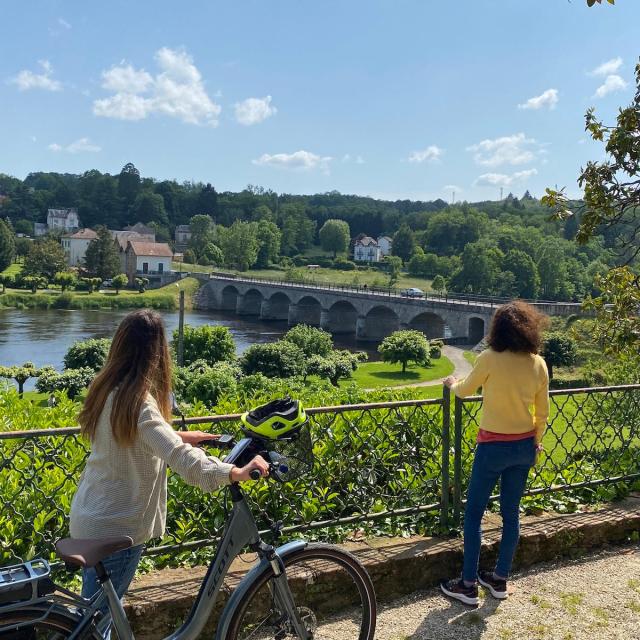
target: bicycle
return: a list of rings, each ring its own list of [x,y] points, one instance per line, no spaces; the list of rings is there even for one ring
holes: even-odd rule
[[[321,639],[334,637],[373,640],[376,623],[376,599],[372,581],[362,564],[350,553],[331,545],[295,540],[276,548],[261,539],[255,519],[239,485],[232,483],[228,488],[233,506],[214,556],[189,614],[183,624],[164,640],[194,640],[200,636],[209,618],[231,563],[247,547],[257,554],[258,561],[242,579],[223,609],[216,631],[216,640],[275,639],[298,638],[302,640]],[[114,552],[132,546],[132,538],[124,536],[99,540],[61,539],[56,546],[57,553],[69,568],[94,566],[102,588],[89,600],[53,582],[49,563],[40,559],[0,569],[0,640],[101,640],[111,627],[120,640],[135,640],[124,609],[102,564],[102,560]],[[313,456],[308,422],[300,403],[286,399],[273,402],[243,415],[244,437],[237,442],[229,434],[203,444],[231,450],[225,460],[242,467],[257,455],[261,455],[269,462],[270,478],[281,483],[291,480],[312,468]],[[323,582],[339,589],[339,600],[346,612],[335,618],[326,592],[319,588]],[[105,616],[100,611],[106,604],[109,610]],[[255,469],[254,481],[261,477]]]

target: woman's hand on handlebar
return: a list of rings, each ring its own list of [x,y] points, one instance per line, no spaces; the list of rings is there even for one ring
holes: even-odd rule
[[[233,482],[241,482],[258,479],[260,477],[267,477],[269,474],[269,464],[262,456],[257,455],[248,464],[243,467],[234,467],[230,473],[230,480]]]

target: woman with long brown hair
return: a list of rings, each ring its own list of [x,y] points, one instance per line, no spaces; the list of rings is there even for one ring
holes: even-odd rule
[[[105,365],[91,384],[79,419],[82,434],[90,440],[91,451],[71,505],[70,530],[72,538],[91,539],[113,536],[130,536],[134,542],[132,547],[114,554],[103,561],[119,596],[123,596],[133,578],[145,543],[152,538],[162,536],[165,528],[167,496],[167,465],[188,483],[209,492],[229,483],[248,480],[253,469],[258,469],[263,476],[268,473],[268,464],[259,456],[242,468],[227,464],[197,448],[198,442],[216,437],[199,431],[177,432],[171,428],[171,360],[162,319],[155,311],[139,310],[126,315],[117,329]],[[84,569],[82,595],[91,597],[98,589],[95,569]]]
[[[539,354],[542,329],[548,319],[525,302],[515,301],[500,307],[494,315],[488,338],[488,348],[479,355],[473,369],[466,379],[458,382],[452,375],[443,382],[459,397],[470,396],[481,386],[483,391],[483,408],[464,518],[464,557],[462,578],[441,582],[441,589],[447,595],[469,605],[479,604],[477,580],[496,598],[502,599],[508,596],[507,582],[519,536],[519,508],[529,472],[542,448],[541,442],[549,411],[547,366]],[[498,560],[493,571],[478,571],[481,545],[481,520],[498,479],[500,483],[500,508],[503,524]]]

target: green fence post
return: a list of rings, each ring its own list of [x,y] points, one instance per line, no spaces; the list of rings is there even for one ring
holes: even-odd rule
[[[441,503],[440,524],[443,530],[449,529],[449,502],[450,480],[449,458],[450,448],[450,389],[445,385],[443,385],[442,424],[442,454],[441,471],[442,475],[441,492]]]
[[[455,397],[454,414],[454,474],[453,478],[454,486],[454,496],[453,494],[454,507],[453,520],[454,526],[459,526],[460,522],[462,503],[462,404],[461,398]]]

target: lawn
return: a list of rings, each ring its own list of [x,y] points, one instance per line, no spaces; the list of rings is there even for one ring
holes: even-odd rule
[[[432,360],[431,366],[426,367],[415,365],[409,365],[403,374],[401,364],[391,364],[384,362],[371,362],[360,365],[351,378],[341,382],[342,387],[354,381],[362,388],[367,389],[380,388],[412,384],[438,379],[446,376],[453,372],[455,366],[445,357]]]

